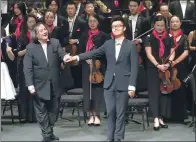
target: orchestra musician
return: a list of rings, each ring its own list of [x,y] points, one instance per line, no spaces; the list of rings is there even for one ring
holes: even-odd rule
[[[85,31],[86,27],[86,21],[83,20],[83,19],[76,15],[77,6],[76,5],[74,2],[68,2],[66,7],[67,17],[66,16],[68,23],[69,21],[69,42],[66,48],[70,48],[65,51],[70,52],[72,53],[70,54],[77,54],[78,52],[79,44],[79,40],[83,32]],[[74,82],[74,87],[76,88],[80,88],[82,87],[82,83],[81,66],[79,65],[77,66],[71,66],[71,71]],[[73,49],[72,45],[76,46],[76,51],[72,51]],[[66,51],[68,50],[72,50],[70,51]]]
[[[104,79],[104,86],[103,84],[104,92],[104,97],[106,105],[108,124],[108,137],[107,141],[120,141],[124,139],[125,131],[125,114],[128,102],[129,96],[134,98],[135,93],[135,89],[137,76],[138,72],[138,57],[136,47],[132,42],[125,38],[124,33],[126,29],[124,19],[120,16],[114,16],[111,22],[112,31],[115,38],[107,41],[100,47],[98,49],[85,53],[79,54],[78,56],[68,57],[65,62],[78,61],[82,61],[96,57],[101,57],[105,55],[107,62],[107,66],[106,73]]]
[[[169,32],[170,29],[169,27],[170,25],[170,19],[172,15],[171,14],[169,11],[169,9],[168,4],[164,3],[163,3],[159,5],[159,10],[157,14],[157,15],[161,14],[165,19],[166,24],[166,28]]]
[[[30,14],[25,17],[25,20],[21,28],[21,32],[17,40],[18,45],[17,50],[18,48],[18,67],[19,85],[19,90],[20,110],[20,114],[21,118],[20,118],[22,123],[29,122],[31,123],[36,121],[33,105],[33,99],[28,90],[26,86],[24,74],[23,69],[23,61],[25,54],[26,50],[26,46],[32,41],[32,36],[31,38],[33,26],[35,25],[37,21],[37,17],[36,17],[32,14]]]
[[[58,31],[59,38],[58,38],[60,42],[62,47],[63,47],[68,43],[69,31],[69,24],[64,17],[57,13],[58,11],[58,6],[59,8],[57,0],[47,0],[46,3],[46,8],[52,11],[53,11],[54,15],[54,17],[53,26],[56,27],[61,28]]]
[[[188,117],[187,114],[186,109],[187,111],[186,104],[186,99],[188,94],[186,86],[183,83],[184,78],[185,78],[188,76],[189,72],[189,62],[187,56],[188,58],[189,52],[189,45],[187,37],[182,31],[181,28],[181,22],[180,18],[176,16],[172,16],[170,22],[170,33],[172,36],[174,40],[175,46],[179,45],[175,51],[175,57],[173,61],[172,62],[172,66],[174,66],[177,70],[177,77],[180,81],[181,82],[181,86],[179,89],[175,90],[171,93],[171,116],[170,120],[171,120],[183,123],[186,118]]]
[[[104,77],[105,72],[106,68],[106,62],[105,57],[101,58],[95,58],[92,62],[92,60],[81,61],[82,67],[82,82],[84,98],[84,110],[89,113],[89,118],[88,125],[92,125],[99,126],[101,122],[100,121],[100,117],[101,105],[104,104],[103,101],[103,81],[96,83],[90,85],[89,77],[91,73],[90,70],[92,65],[94,65],[95,60],[100,62],[100,64],[101,64],[99,69],[103,77]],[[88,30],[87,30],[81,35],[79,47],[80,53],[83,53],[91,51],[94,47],[96,49],[102,46],[105,42],[106,41],[110,39],[109,35],[101,31],[100,27],[99,26],[101,21],[98,15],[96,14],[94,15],[90,15],[88,19]],[[96,74],[96,71],[94,71],[96,67],[93,66],[93,70]],[[90,95],[92,96],[92,100],[90,100]],[[92,87],[90,92],[89,88]]]
[[[160,87],[161,81],[159,77],[159,72],[164,72],[169,69],[167,68],[170,66],[170,62],[165,63],[161,61],[164,60],[171,54],[170,58],[169,56],[169,61],[173,61],[175,53],[176,52],[172,52],[174,47],[174,43],[172,38],[169,35],[166,30],[164,17],[160,16],[157,16],[155,20],[154,29],[152,33],[146,37],[144,45],[145,45],[145,49],[147,56],[148,59],[147,64],[147,75],[148,85],[149,103],[151,112],[154,119],[154,130],[157,131],[161,128],[168,128],[168,126],[163,122],[163,118],[161,117],[166,117],[167,115],[167,111],[165,110],[169,109],[168,103],[168,95],[162,94],[161,95]]]

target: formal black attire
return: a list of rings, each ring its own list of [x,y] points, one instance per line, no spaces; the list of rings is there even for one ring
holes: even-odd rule
[[[153,118],[170,117],[170,108],[171,110],[170,103],[170,95],[167,95],[161,94],[160,89],[160,85],[161,81],[159,77],[159,73],[157,68],[148,58],[147,61],[147,73],[148,91],[149,99],[150,109],[152,113]],[[162,64],[161,58],[159,58],[159,40],[155,38],[155,36],[151,34],[147,36],[146,35],[145,44],[144,42],[145,48],[151,47],[152,53],[152,54],[156,60],[159,64]],[[169,56],[171,48],[175,47],[174,46],[174,43],[172,38],[168,35],[164,40],[163,38],[163,43],[165,46],[165,50],[162,59],[166,59]]]
[[[138,61],[137,59],[138,57],[135,45],[130,41],[126,39],[124,39],[122,43],[120,48],[120,52],[118,57],[115,57],[116,47],[115,41],[116,40],[113,39],[106,41],[102,46],[97,49],[90,52],[83,53],[79,55],[79,60],[82,60],[81,61],[97,57],[106,56],[107,64],[106,73],[105,73],[103,89],[104,87],[104,96],[106,105],[108,121],[108,138],[111,139],[120,139],[120,140],[124,139],[125,129],[125,115],[128,98],[128,86],[136,86],[136,82],[138,70]]]
[[[19,96],[20,114],[21,118],[26,119],[24,120],[32,122],[36,121],[35,114],[33,106],[33,96],[31,95],[30,94],[27,87],[26,86],[24,74],[23,69],[23,62],[24,56],[20,56],[22,57],[18,57],[18,68],[19,84]],[[19,36],[18,40],[17,38],[18,48],[17,46],[18,52],[26,49],[26,47],[29,43],[30,42],[26,35],[24,38],[23,36]]]
[[[69,39],[78,39],[78,42],[82,34],[86,29],[86,25],[87,25],[86,21],[85,21],[78,16],[74,19],[76,20],[73,19],[73,21],[69,21],[67,17],[67,21],[72,23],[72,27],[69,27],[69,30],[70,34]],[[82,88],[82,74],[81,65],[77,65],[79,66],[71,66],[71,71],[74,82],[74,85],[71,87],[78,88]],[[78,47],[78,52],[79,50],[79,41],[78,43],[74,44]],[[71,51],[65,51],[68,53]]]
[[[95,111],[97,115],[99,115],[101,110],[105,109],[104,105],[103,92],[103,82],[102,82],[98,84],[92,84],[92,98],[90,101],[90,84],[89,80],[90,72],[90,68],[89,64],[85,61],[83,61],[81,62],[82,70],[82,83],[84,98],[84,109],[86,112]],[[99,34],[93,37],[94,49],[98,48],[106,42],[110,37],[109,35],[103,32],[100,32]],[[88,32],[84,32],[81,37],[80,40],[80,46],[79,44],[80,53],[85,53],[86,51],[86,46],[88,38]],[[105,75],[106,67],[106,61],[105,57],[101,57],[103,58],[96,58],[92,60],[99,60],[101,64],[100,71],[103,76]]]
[[[188,91],[184,83],[183,84],[183,80],[187,77],[189,73],[189,69],[188,58],[185,58],[185,59],[176,65],[175,66],[178,72],[177,74],[177,78],[181,81],[182,85],[181,86],[178,90],[173,91],[171,94],[171,117],[170,119],[175,121],[179,121],[183,122],[187,117],[186,108],[187,94],[188,96],[187,91]],[[174,60],[178,58],[185,50],[189,50],[189,46],[188,41],[186,35],[183,34],[180,39],[177,43],[179,44],[178,48],[175,51],[175,58]]]
[[[37,121],[41,128],[43,137],[46,138],[50,138],[53,133],[53,127],[57,118],[57,116],[59,109],[60,91],[59,83],[60,71],[60,61],[64,58],[65,54],[60,44],[59,40],[51,38],[47,43],[47,59],[41,44],[38,42],[39,41],[30,43],[26,48],[26,53],[24,59],[24,72],[26,83],[28,87],[32,85],[35,87],[36,92],[34,96],[34,106],[36,114]]]

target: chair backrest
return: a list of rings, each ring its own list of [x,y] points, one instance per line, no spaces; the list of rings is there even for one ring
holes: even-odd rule
[[[147,75],[145,69],[143,65],[139,65],[138,77],[137,78],[136,92],[142,92],[147,91]]]

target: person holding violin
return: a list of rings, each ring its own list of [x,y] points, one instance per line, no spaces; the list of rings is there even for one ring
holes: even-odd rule
[[[163,73],[167,71],[170,66],[171,63],[174,58],[175,54],[175,52],[173,52],[174,48],[174,44],[173,40],[169,35],[167,32],[164,17],[160,15],[155,18],[155,20],[154,29],[150,35],[146,36],[144,43],[145,49],[147,56],[148,59],[146,63],[147,63],[147,69],[148,89],[150,108],[151,112],[152,110],[152,115],[154,118],[154,130],[157,131],[161,128],[168,128],[168,127],[163,121],[162,117],[167,115],[166,114],[166,110],[168,109],[168,95],[165,95],[161,94],[160,87],[162,81],[159,76],[160,73]],[[168,57],[169,55],[169,61],[167,62],[162,62]]]
[[[100,107],[102,103],[103,99],[103,80],[96,82],[93,78],[92,74],[103,76],[104,76],[106,68],[106,62],[105,58],[96,58],[92,60],[81,61],[82,67],[82,80],[84,99],[84,110],[89,113],[89,118],[88,125],[96,125],[96,126],[100,125],[100,117],[99,119],[100,111]],[[88,19],[88,30],[81,35],[81,37],[79,41],[79,52],[81,53],[88,52],[99,47],[103,44],[104,44],[106,40],[110,39],[110,36],[103,32],[99,30],[100,20],[99,16],[95,14],[96,15],[90,15]],[[90,93],[90,86],[92,91]],[[94,83],[91,86],[90,83]]]
[[[176,90],[171,93],[171,118],[169,119],[179,122],[184,122],[184,119],[187,118],[186,107],[186,99],[188,92],[186,91],[188,91],[184,84],[183,85],[183,80],[188,76],[189,72],[189,62],[187,56],[188,58],[189,52],[189,44],[187,36],[183,33],[180,27],[181,27],[181,22],[180,18],[176,16],[172,16],[171,18],[170,25],[170,33],[172,36],[174,40],[175,46],[178,46],[175,51],[175,57],[173,63],[172,61],[172,66],[176,68],[177,70],[177,77],[180,81],[182,85],[181,86],[180,88]]]

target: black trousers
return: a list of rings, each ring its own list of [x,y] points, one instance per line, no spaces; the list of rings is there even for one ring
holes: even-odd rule
[[[127,107],[129,97],[128,95],[128,91],[118,91],[116,88],[116,80],[114,79],[110,87],[109,88],[104,90],[104,97],[106,105],[107,114],[108,122],[108,138],[111,139],[120,139],[120,140],[124,139],[125,129],[125,114]]]
[[[52,91],[51,99],[49,100],[44,100],[35,96],[34,101],[34,106],[36,114],[37,121],[42,131],[42,135],[44,138],[49,137],[53,134],[53,128],[55,123],[57,119],[58,111],[59,113],[59,108],[60,98],[55,95],[53,90],[51,86],[51,93]]]
[[[31,95],[30,94],[27,87],[26,86],[25,81],[24,74],[22,70],[22,68],[20,68],[19,75],[19,91],[20,111],[19,109],[21,116],[21,118],[26,120],[27,121],[36,121],[34,109],[33,104],[33,96]]]
[[[160,89],[160,85],[161,81],[159,77],[159,74],[157,68],[153,68],[148,67],[147,70],[148,89],[149,100],[150,112],[152,113],[152,117],[155,118],[170,117],[171,113],[171,99],[170,95],[166,94],[167,95],[161,94]]]

